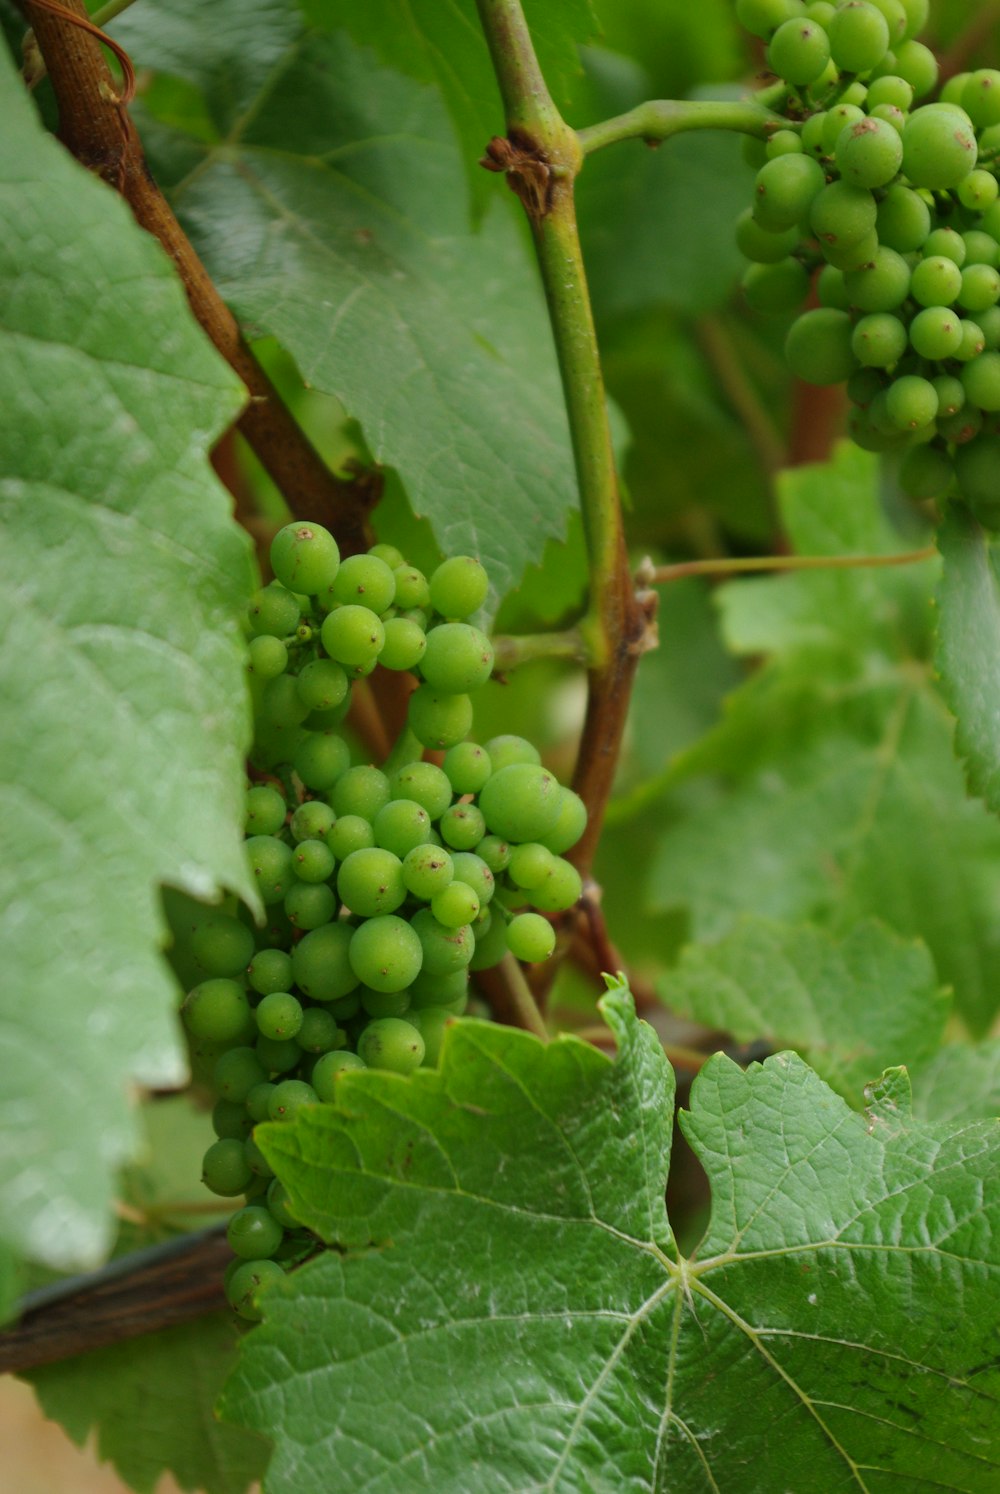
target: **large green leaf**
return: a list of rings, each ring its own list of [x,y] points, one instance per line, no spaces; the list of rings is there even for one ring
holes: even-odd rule
[[[953,505],[938,533],[944,567],[938,597],[939,619],[935,660],[941,676],[944,693],[956,716],[956,749],[964,761],[970,790],[983,798],[992,811],[1000,812],[1000,571],[1000,552],[967,511]]]
[[[333,1480],[372,1491],[529,1490],[699,1494],[708,1489],[942,1489],[987,1494],[1000,1472],[1000,1436],[995,1415],[1000,1144],[994,1126],[924,1127],[911,1120],[905,1076],[897,1069],[873,1086],[866,1115],[855,1114],[792,1054],[745,1072],[720,1055],[698,1077],[683,1127],[710,1177],[714,1203],[708,1234],[692,1261],[679,1256],[663,1203],[672,1121],[673,1077],[652,1030],[635,1020],[628,992],[615,990],[604,1005],[620,1047],[614,1064],[574,1039],[543,1046],[526,1034],[470,1022],[451,1030],[441,1069],[405,1079],[376,1073],[347,1075],[337,1103],[300,1112],[294,1124],[266,1129],[261,1144],[294,1194],[296,1211],[339,1247],[266,1294],[266,1323],[250,1334],[223,1399],[224,1414],[275,1437],[269,1494],[312,1494]]]
[[[576,498],[566,419],[546,314],[520,208],[499,181],[480,233],[470,233],[463,168],[443,103],[435,89],[389,69],[331,27],[329,8],[320,8],[326,26],[300,30],[246,110],[226,116],[213,70],[198,74],[198,29],[191,29],[186,71],[226,129],[215,142],[186,139],[199,164],[175,181],[179,121],[151,136],[155,164],[172,187],[172,201],[223,294],[252,333],[273,333],[293,355],[306,382],[336,397],[360,424],[374,459],[398,469],[415,513],[430,519],[442,551],[477,553],[489,570],[497,595],[512,587],[549,538],[561,538]],[[151,9],[137,62],[155,67],[162,4]],[[212,17],[243,16],[238,0],[217,0]],[[179,68],[174,30],[170,67]]]
[[[118,200],[43,132],[4,52],[0,57],[5,146],[0,163],[0,441],[6,456],[0,503],[5,559],[0,599],[4,640],[0,724],[0,930],[5,972],[0,1040],[3,1128],[8,1140],[0,1161],[0,1229],[18,1248],[57,1267],[95,1263],[107,1247],[113,1170],[133,1146],[135,1129],[126,1092],[129,1081],[170,1086],[185,1077],[173,982],[157,948],[165,935],[156,886],[166,880],[206,898],[224,884],[252,898],[241,852],[242,755],[249,734],[237,612],[251,579],[248,543],[231,521],[229,499],[208,468],[207,450],[242,405],[240,386],[197,329],[169,260]]]
[[[947,995],[938,989],[932,961],[924,945],[900,939],[875,922],[860,924],[842,942],[811,926],[788,926],[757,918],[744,918],[718,945],[689,945],[677,967],[663,976],[657,990],[671,1010],[709,1026],[722,1028],[743,1042],[768,1037],[773,1047],[794,1046],[849,1103],[859,1104],[864,1086],[892,1064],[914,1065],[931,1058],[940,1042],[949,1005]]]
[[[211,1415],[211,1407],[234,1362],[239,1331],[231,1315],[219,1313],[51,1365],[29,1375],[45,1414],[61,1424],[75,1443],[82,1446],[96,1430],[98,1456],[112,1463],[130,1488],[141,1494],[152,1494],[165,1470],[171,1473],[181,1488],[204,1494],[241,1494],[262,1473],[268,1454],[267,1443],[250,1431],[222,1424]]]
[[[966,1121],[1000,1117],[1000,1038],[991,1038],[979,1044],[949,1043],[916,1073],[915,1111],[923,1118],[936,1121]]]

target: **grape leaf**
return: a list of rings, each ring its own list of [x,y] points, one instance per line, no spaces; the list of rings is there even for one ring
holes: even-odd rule
[[[114,1465],[125,1482],[139,1494],[152,1494],[164,1470],[170,1472],[181,1488],[205,1494],[242,1494],[262,1473],[269,1450],[266,1442],[252,1432],[218,1422],[208,1413],[235,1359],[238,1329],[230,1314],[217,1313],[35,1370],[29,1376],[45,1414],[60,1423],[76,1444],[82,1446],[96,1428],[98,1456]]]
[[[757,918],[743,918],[719,944],[688,946],[678,966],[661,977],[657,992],[672,1010],[709,1026],[722,1028],[743,1042],[766,1036],[774,1047],[794,1046],[847,1102],[859,1104],[864,1086],[891,1064],[915,1065],[930,1058],[939,1045],[949,1004],[947,994],[938,989],[932,960],[923,944],[900,939],[875,922],[861,923],[841,942],[813,926],[788,926]]]
[[[937,537],[945,566],[937,596],[939,616],[935,662],[940,673],[943,691],[956,717],[956,751],[964,761],[969,788],[995,812],[1000,812],[1000,557],[1000,551],[966,510],[951,504]]]
[[[700,1491],[745,1488],[749,1466],[756,1489],[947,1489],[986,1494],[1000,1470],[996,1360],[1000,1142],[992,1125],[924,1127],[911,1119],[904,1071],[892,1070],[872,1088],[866,1115],[855,1114],[796,1056],[784,1053],[744,1072],[720,1054],[698,1076],[682,1126],[710,1177],[714,1202],[707,1236],[691,1261],[678,1255],[664,1205],[673,1105],[673,1076],[652,1030],[636,1020],[628,991],[615,988],[603,1005],[619,1046],[614,1064],[572,1038],[544,1046],[528,1035],[470,1021],[451,1028],[440,1070],[401,1077],[350,1073],[334,1105],[300,1111],[294,1123],[257,1133],[303,1218],[339,1247],[265,1294],[265,1324],[248,1335],[222,1401],[224,1415],[274,1436],[270,1494],[310,1494],[332,1477],[367,1490],[484,1490]]]
[[[252,580],[248,541],[231,521],[229,497],[209,471],[207,450],[242,405],[242,389],[196,327],[171,263],[114,193],[77,165],[40,126],[5,53],[0,58],[5,129],[0,178],[0,440],[8,460],[0,488],[0,515],[6,559],[0,593],[2,629],[0,932],[6,962],[0,1040],[3,1129],[18,1140],[0,1160],[0,1229],[17,1248],[58,1268],[95,1264],[109,1244],[113,1170],[133,1149],[136,1131],[125,1088],[130,1081],[171,1086],[185,1077],[173,982],[158,950],[165,932],[156,885],[165,880],[208,898],[223,884],[254,900],[241,853],[242,756],[250,729],[237,612]]]
[[[545,311],[517,203],[498,183],[480,234],[469,233],[466,190],[452,130],[437,92],[385,67],[341,32],[304,31],[275,67],[248,109],[230,121],[224,140],[199,145],[200,164],[172,187],[172,201],[217,284],[250,332],[273,334],[291,352],[306,383],[337,397],[359,424],[376,461],[398,468],[415,514],[429,518],[442,551],[478,554],[489,571],[496,597],[512,587],[549,538],[562,538],[576,495],[565,410]],[[156,64],[155,25],[151,12],[148,58],[139,52],[136,62]],[[240,11],[234,0],[221,0],[212,13]]]
[[[991,1038],[979,1044],[949,1043],[915,1073],[914,1111],[921,1118],[936,1121],[965,1121],[1000,1117],[1000,1038]]]

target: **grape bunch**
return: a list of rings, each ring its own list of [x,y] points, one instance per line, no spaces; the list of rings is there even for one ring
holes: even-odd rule
[[[340,1074],[369,1066],[405,1074],[437,1060],[445,1026],[467,1010],[470,976],[511,954],[526,963],[546,960],[556,945],[550,914],[571,908],[581,894],[580,875],[563,854],[577,842],[587,821],[583,801],[542,766],[537,749],[520,737],[503,734],[481,745],[469,740],[473,692],[491,676],[494,650],[485,634],[467,620],[484,602],[489,581],[478,560],[448,558],[428,578],[388,544],[342,560],[333,536],[317,524],[293,523],[277,533],[270,552],[276,580],[256,593],[248,610],[250,684],[256,725],[246,806],[246,856],[267,917],[259,929],[245,909],[232,914],[185,903],[173,920],[176,967],[196,976],[181,1008],[196,1070],[218,1094],[212,1117],[217,1139],[204,1155],[203,1180],[215,1194],[246,1199],[228,1223],[234,1258],[226,1274],[227,1298],[240,1315],[255,1320],[259,1285],[312,1253],[319,1243],[289,1212],[287,1195],[253,1139],[257,1122],[289,1120],[301,1106],[332,1101]],[[353,762],[343,726],[354,680],[379,666],[420,675],[409,700],[407,728],[384,766]],[[442,760],[423,760],[429,748]]]
[[[1000,528],[1000,71],[984,69],[951,77],[937,102],[923,102],[937,86],[937,60],[916,37],[927,17],[930,0],[737,0],[737,13],[745,27],[766,41],[769,67],[784,81],[783,108],[788,123],[765,142],[749,141],[757,171],[753,203],[737,224],[738,245],[751,263],[742,281],[748,303],[758,311],[787,313],[800,307],[814,281],[819,305],[798,315],[787,334],[786,357],[795,374],[814,385],[845,382],[851,403],[850,434],[867,451],[901,451],[900,484],[914,498],[937,498],[959,492],[986,528]]]

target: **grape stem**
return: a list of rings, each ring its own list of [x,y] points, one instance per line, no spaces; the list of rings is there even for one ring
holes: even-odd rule
[[[579,137],[564,121],[552,100],[537,60],[519,0],[476,0],[504,106],[508,138],[490,141],[483,166],[504,173],[525,209],[532,230],[566,401],[588,557],[589,595],[587,611],[578,628],[588,664],[588,701],[573,785],[588,807],[588,827],[571,856],[582,873],[588,872],[596,848],[611,787],[638,657],[652,638],[652,605],[637,598],[629,575],[610,425],[595,329],[576,222],[573,184],[584,157]]]
[[[548,633],[525,635],[499,635],[492,638],[495,660],[495,673],[503,674],[525,663],[541,659],[561,659],[585,664],[587,660],[586,644],[579,628]]]
[[[657,585],[692,576],[719,576],[747,573],[874,568],[914,564],[933,558],[938,553],[935,544],[918,549],[892,554],[829,556],[801,556],[725,557],[687,561],[656,566],[646,559],[637,572],[637,582],[645,586]]]
[[[636,138],[654,146],[678,134],[694,130],[717,129],[734,131],[765,140],[778,130],[798,129],[798,125],[767,108],[756,99],[734,101],[716,100],[653,100],[644,102],[626,113],[584,128],[576,133],[584,156],[610,145]]]

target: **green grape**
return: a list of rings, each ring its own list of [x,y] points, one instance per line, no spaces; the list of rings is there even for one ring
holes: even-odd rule
[[[292,981],[292,959],[284,950],[266,949],[256,952],[248,968],[249,981],[252,988],[261,995],[266,995],[273,991],[286,990]]]
[[[305,935],[292,950],[292,966],[294,982],[305,995],[318,1002],[334,1001],[349,994],[358,983],[349,961],[349,948],[353,932],[349,923],[333,922]]]
[[[804,153],[820,161],[824,160],[827,154],[825,143],[826,123],[826,114],[823,110],[811,115],[804,121],[800,136]],[[799,236],[796,232],[796,242]],[[787,248],[785,254],[791,251]]]
[[[291,1120],[297,1111],[305,1105],[317,1103],[318,1098],[315,1089],[309,1084],[301,1080],[291,1079],[277,1084],[269,1101],[269,1118],[277,1122]]]
[[[256,930],[255,937],[258,951],[269,950],[283,950],[288,948],[292,941],[293,931],[281,905],[272,905],[266,909],[266,921],[264,926]]]
[[[846,272],[853,270],[874,262],[879,246],[877,233],[874,229],[861,241],[846,244],[840,243],[823,243],[821,247],[824,257],[828,263]]]
[[[265,1121],[269,1118],[269,1107],[270,1097],[277,1086],[272,1082],[267,1080],[254,1086],[248,1095],[245,1104],[245,1110],[254,1123]]]
[[[772,263],[784,259],[797,248],[799,240],[799,233],[796,227],[783,232],[771,232],[763,228],[753,216],[752,208],[747,208],[737,220],[735,234],[737,247],[746,258],[757,263]]]
[[[882,122],[889,126],[901,137],[907,116],[900,110],[894,106],[885,104],[875,106],[871,113],[871,118]]]
[[[951,259],[960,267],[964,264],[967,254],[967,247],[961,235],[951,228],[936,228],[927,237],[923,246],[924,256],[941,256]]]
[[[401,1018],[388,1017],[371,1021],[358,1038],[358,1056],[369,1067],[407,1075],[421,1065],[425,1053],[423,1037],[415,1026]]]
[[[331,1104],[336,1098],[336,1083],[338,1075],[353,1070],[363,1070],[368,1066],[354,1053],[329,1053],[322,1056],[313,1068],[312,1077],[312,1084],[320,1101]]]
[[[920,305],[926,307],[940,306],[944,307],[952,305],[962,290],[962,272],[954,261],[944,256],[934,255],[925,258],[914,267],[911,278],[911,294]]]
[[[956,73],[944,83],[940,91],[939,102],[952,104],[960,107],[964,107],[962,103],[962,93],[965,85],[971,75],[968,71]]]
[[[372,765],[360,765],[347,770],[335,784],[331,797],[331,803],[338,817],[347,816],[358,816],[372,823],[380,809],[390,800],[390,783],[385,774]],[[338,859],[342,859],[342,853],[331,842],[331,847]]]
[[[541,839],[555,828],[561,808],[561,787],[553,775],[538,764],[514,763],[495,771],[480,794],[479,805],[489,832],[509,840],[518,841]],[[813,314],[830,315],[825,312]]]
[[[437,1066],[446,1029],[454,1022],[455,1016],[450,1011],[439,1008],[429,1008],[422,1011],[411,1013],[409,1020],[417,1026],[424,1043],[425,1053],[422,1061],[425,1066]]]
[[[255,636],[268,634],[282,639],[292,633],[298,625],[301,614],[299,604],[292,592],[276,582],[256,591],[249,602],[248,613],[251,630]]]
[[[768,65],[778,76],[795,85],[805,85],[816,81],[825,70],[830,59],[830,44],[825,30],[821,25],[805,20],[790,20],[782,23],[772,37],[767,50]]]
[[[278,833],[284,824],[287,808],[283,795],[276,789],[268,785],[257,785],[249,789],[246,796],[245,828],[249,836],[271,836]]]
[[[265,681],[275,678],[284,672],[288,664],[288,649],[280,639],[269,634],[262,634],[251,639],[248,644],[248,669],[258,680]]]
[[[977,129],[983,129],[1000,122],[1000,72],[994,69],[981,69],[968,75],[961,93],[960,104]]]
[[[825,112],[823,123],[823,148],[825,156],[833,156],[838,141],[846,128],[864,121],[866,117],[865,111],[857,105],[842,100]]]
[[[409,926],[417,936],[422,952],[421,970],[432,976],[448,975],[467,966],[474,952],[475,941],[472,929],[468,926],[451,929],[440,924],[429,909],[420,909],[414,914]],[[413,976],[406,984],[413,984]]]
[[[978,437],[982,429],[983,420],[981,411],[967,404],[956,414],[949,417],[939,418],[937,422],[937,431],[947,442],[960,446],[973,441]]]
[[[421,661],[426,650],[427,642],[425,631],[416,622],[401,616],[397,616],[384,621],[384,643],[378,660],[385,668],[396,671],[413,670]]]
[[[813,201],[809,216],[811,228],[826,248],[838,246],[852,246],[864,242],[875,227],[877,216],[877,205],[870,191],[842,181],[835,181],[823,188]]]
[[[222,1197],[234,1197],[244,1192],[251,1180],[252,1174],[245,1158],[243,1141],[235,1138],[224,1138],[213,1143],[205,1153],[202,1166],[202,1181],[209,1190]]]
[[[785,341],[785,358],[795,375],[809,383],[826,385],[842,382],[856,367],[856,359],[851,346],[852,323],[848,313],[830,308],[823,308],[805,312],[792,324]],[[537,836],[511,837],[517,839],[545,838],[543,832]]]
[[[536,908],[548,912],[564,911],[574,906],[582,895],[582,881],[579,873],[573,864],[557,856],[550,871],[542,882],[531,890],[531,901]]]
[[[511,846],[506,840],[494,835],[486,835],[478,844],[475,849],[476,853],[496,877],[508,867],[511,854]],[[553,834],[557,834],[561,821],[557,821],[556,829]]]
[[[904,39],[909,39],[920,33],[927,24],[929,14],[930,0],[900,0],[907,15],[907,26]]]
[[[946,416],[952,415],[962,408],[965,402],[965,392],[960,380],[953,375],[943,374],[934,377],[931,381],[938,396],[938,406],[939,414]]]
[[[211,1042],[229,1042],[239,1039],[247,1033],[247,1019],[250,1014],[250,1006],[243,988],[233,980],[219,978],[206,981],[194,987],[187,995],[181,1008],[181,1013],[185,1026],[194,1037]]]
[[[880,246],[872,264],[844,274],[844,286],[851,305],[865,312],[880,312],[892,310],[903,303],[910,290],[911,275],[910,266],[902,256],[890,248]],[[831,267],[827,266],[823,273],[827,273]]]
[[[289,827],[294,841],[299,845],[305,842],[314,842],[326,836],[335,823],[335,816],[329,805],[318,799],[306,801],[297,807],[292,816]]]
[[[305,839],[298,842],[293,852],[293,863],[296,877],[300,882],[313,883],[325,882],[333,873],[336,863],[334,855],[325,841],[317,839]]]
[[[989,412],[1000,411],[1000,352],[991,351],[974,358],[963,367],[960,376],[969,403],[980,410]],[[1000,480],[1000,469],[997,469],[995,480]]]
[[[554,858],[552,853],[542,844],[535,842],[527,842],[512,848],[508,870],[509,878],[514,885],[522,889],[530,889],[541,884],[551,869]]]
[[[966,230],[961,236],[965,251],[965,256],[963,261],[964,265],[980,264],[995,267],[1000,259],[1000,244],[990,235],[978,230]]]
[[[872,401],[868,410],[868,417],[874,430],[896,442],[902,438],[902,434],[889,413],[887,397],[888,384]]]
[[[775,132],[768,140],[765,147],[765,155],[768,160],[777,158],[783,155],[801,153],[803,148],[799,134],[790,129],[782,129]]]
[[[433,690],[448,694],[466,694],[484,685],[492,671],[494,659],[492,645],[479,629],[464,623],[444,623],[433,628],[426,636],[426,648],[420,667],[423,678]]]
[[[585,803],[573,790],[564,787],[560,789],[558,817],[552,829],[538,839],[553,853],[560,854],[576,845],[583,834],[587,824],[588,815]]]
[[[946,452],[935,446],[921,444],[911,448],[904,458],[899,471],[900,485],[909,496],[917,500],[923,500],[938,497],[946,492],[954,476],[954,468]]]
[[[364,1011],[369,1017],[376,1018],[391,1016],[401,1016],[409,1010],[411,1002],[410,992],[408,988],[399,991],[381,992],[361,987],[361,1005]]]
[[[813,0],[806,4],[805,18],[827,27],[836,9],[836,5],[829,0]]]
[[[482,789],[494,770],[488,752],[481,746],[471,741],[464,741],[451,748],[446,754],[442,765],[451,789],[458,795],[475,794]]]
[[[397,798],[392,800],[380,810],[374,822],[373,828],[377,847],[390,852],[401,860],[411,850],[428,842],[431,836],[431,822],[428,814],[421,804],[405,798]]]
[[[303,1050],[309,1053],[320,1054],[343,1046],[347,1036],[338,1025],[336,1019],[330,1011],[319,1007],[310,1007],[303,1012],[302,1023],[295,1039]]]
[[[932,92],[938,80],[938,64],[933,52],[921,43],[913,40],[908,40],[896,49],[896,72],[912,86],[915,98],[923,98]]]
[[[331,789],[350,764],[350,753],[346,742],[337,730],[306,734],[295,750],[292,761],[296,773],[305,786],[316,791],[323,791]]]
[[[847,311],[852,307],[851,297],[846,288],[844,272],[827,263],[820,271],[816,283],[817,296],[821,306]]]
[[[422,970],[411,986],[410,991],[412,1008],[420,1010],[432,1006],[442,1006],[455,1007],[467,1001],[468,989],[468,969],[464,967],[449,974],[434,976]]]
[[[978,520],[988,529],[995,529],[1000,521],[1000,437],[990,436],[980,438],[956,450],[954,464],[959,490]]]
[[[899,430],[916,430],[934,420],[938,412],[938,394],[930,380],[914,375],[905,375],[893,381],[886,392],[886,400],[889,417]]]
[[[384,627],[375,612],[363,605],[349,604],[337,608],[324,619],[321,632],[323,647],[331,658],[343,665],[358,669],[375,663],[384,643]]]
[[[396,584],[393,570],[380,558],[369,554],[354,554],[343,561],[332,587],[332,596],[335,601],[344,605],[359,604],[377,615],[383,612],[392,605],[395,598]]]
[[[209,976],[234,976],[245,971],[254,954],[254,939],[250,929],[238,919],[227,913],[208,913],[200,919],[191,936],[190,951],[196,962]]]
[[[352,967],[362,983],[377,991],[397,991],[408,987],[421,968],[421,940],[412,924],[391,914],[369,918],[353,932],[349,952]]]
[[[935,361],[953,357],[961,346],[962,334],[959,319],[949,308],[937,306],[927,308],[916,315],[911,322],[909,332],[910,342],[920,356]]]
[[[796,259],[790,258],[775,264],[751,264],[743,275],[741,283],[748,305],[754,310],[763,314],[782,314],[795,309],[803,302],[809,290],[809,276],[803,265]]]
[[[300,1223],[290,1211],[290,1196],[285,1185],[276,1178],[269,1183],[266,1193],[266,1200],[267,1208],[271,1215],[282,1228],[288,1230],[293,1230],[300,1227]]]
[[[261,1288],[284,1276],[283,1268],[275,1261],[269,1258],[245,1261],[232,1276],[227,1287],[227,1299],[238,1315],[248,1321],[256,1322],[262,1319],[263,1314],[259,1304],[259,1295]]]
[[[292,592],[314,595],[328,587],[335,579],[340,561],[339,549],[333,536],[323,526],[309,522],[297,521],[285,526],[275,535],[270,548],[271,565],[278,580]]]
[[[525,738],[511,734],[501,734],[487,741],[485,748],[490,759],[493,774],[515,763],[526,763],[539,764],[541,760],[540,754],[535,746]]]
[[[517,959],[528,962],[539,962],[548,959],[555,950],[555,932],[551,924],[539,914],[529,912],[516,915],[507,927],[506,936],[508,947]]]
[[[235,1103],[243,1103],[254,1085],[266,1079],[267,1075],[263,1070],[254,1049],[248,1046],[236,1046],[229,1049],[219,1056],[213,1070],[212,1080],[213,1086],[221,1096]]]
[[[476,936],[476,946],[469,968],[475,972],[491,968],[502,960],[508,949],[506,936],[507,920],[498,914],[492,917],[488,930]]]
[[[307,708],[301,701],[297,691],[296,680],[288,674],[282,674],[268,681],[264,686],[257,704],[256,714],[259,720],[265,724],[278,727],[288,727],[301,724],[309,713]]]
[[[491,870],[479,856],[471,852],[455,852],[452,857],[454,870],[454,880],[466,883],[477,893],[481,905],[484,909],[493,898],[496,888],[495,878]]]
[[[302,1056],[302,1051],[297,1042],[292,1039],[273,1039],[260,1035],[255,1044],[254,1051],[259,1061],[268,1073],[288,1073],[297,1066]]]
[[[477,611],[485,602],[489,588],[489,577],[480,562],[468,556],[456,556],[442,562],[431,575],[429,585],[431,606],[439,615],[451,619],[463,619]]]
[[[393,800],[411,800],[423,807],[432,821],[437,821],[451,803],[452,786],[444,771],[434,764],[416,761],[405,765],[393,773],[390,779],[390,792]]]
[[[961,204],[972,211],[983,212],[997,200],[1000,189],[997,179],[991,172],[983,169],[975,169],[957,185],[957,195]]]
[[[341,726],[349,712],[351,701],[349,696],[339,705],[326,710],[319,710],[311,711],[303,724],[308,730],[322,732]]]
[[[743,136],[741,142],[741,154],[746,164],[756,172],[763,166],[768,158],[767,155],[765,142],[761,139]]]
[[[272,1257],[284,1238],[284,1230],[267,1208],[257,1205],[250,1205],[232,1214],[227,1227],[227,1239],[230,1247],[238,1257],[250,1260]]]
[[[802,0],[736,0],[736,16],[741,26],[755,36],[767,40],[783,22],[803,15],[806,10]]]
[[[284,900],[284,909],[293,927],[300,930],[314,930],[326,924],[335,916],[337,909],[336,901],[332,889],[325,882],[315,883],[297,881],[290,888]]]
[[[1000,347],[1000,306],[994,306],[976,315],[983,334],[985,349],[994,350]]]
[[[907,177],[916,186],[935,188],[955,187],[976,165],[977,145],[972,123],[962,112],[949,107],[942,110],[932,106],[925,106],[914,111],[909,117],[903,133],[903,168]]]
[[[758,224],[767,231],[777,233],[793,228],[801,220],[818,192],[823,188],[825,180],[822,168],[815,159],[802,153],[794,155],[785,155],[766,162],[757,174],[754,187],[753,215]]]
[[[342,666],[331,659],[315,659],[304,666],[297,676],[296,687],[300,698],[310,711],[326,711],[338,706],[346,699],[349,689],[348,676]]]
[[[447,851],[429,844],[423,844],[415,847],[405,855],[402,865],[403,879],[408,892],[422,901],[428,901],[438,892],[449,885],[454,875],[452,860]]]
[[[832,59],[839,69],[852,73],[864,73],[875,67],[883,60],[890,46],[889,24],[881,11],[865,0],[850,0],[839,6],[829,25],[829,40]]]
[[[962,342],[954,356],[959,361],[968,362],[976,358],[985,351],[985,337],[978,322],[968,318],[963,318],[960,324],[962,335]]]
[[[394,569],[395,587],[395,603],[400,609],[428,608],[430,604],[430,593],[428,581],[423,572],[415,567],[403,565]]]
[[[439,923],[449,928],[455,928],[471,923],[478,916],[480,909],[480,901],[475,891],[465,882],[456,880],[432,896],[430,907],[432,913]]]
[[[337,879],[337,891],[341,901],[354,914],[367,918],[391,913],[405,901],[406,893],[400,857],[387,850],[375,847],[352,852],[341,864]]]
[[[354,851],[374,846],[374,831],[368,819],[356,814],[347,814],[340,817],[327,833],[326,840],[337,861],[343,861]]]
[[[960,270],[961,286],[957,299],[960,306],[969,311],[978,312],[984,311],[995,305],[1000,297],[1000,275],[992,266],[981,263],[972,263]]]
[[[486,834],[485,820],[480,810],[473,804],[455,804],[442,815],[440,822],[440,835],[446,846],[459,851],[471,851]]]
[[[931,231],[931,214],[927,203],[912,189],[897,183],[889,187],[877,208],[876,219],[877,234],[881,244],[901,254],[910,253],[922,247]]]
[[[881,105],[888,105],[906,114],[910,109],[913,99],[913,89],[909,83],[897,75],[889,74],[872,80],[868,88],[866,104],[869,111]]]
[[[272,1040],[282,1040],[294,1038],[300,1030],[303,1020],[303,1008],[298,999],[288,991],[275,991],[264,996],[254,1013],[259,1033]]]
[[[866,117],[856,123],[846,126],[838,138],[836,146],[836,163],[843,179],[861,188],[875,188],[889,184],[899,171],[903,155],[903,142],[898,132],[891,124],[876,118]]]
[[[252,1122],[243,1105],[224,1099],[219,1099],[214,1106],[212,1113],[212,1124],[216,1137],[220,1139],[236,1139],[242,1143],[252,1126]]]
[[[369,548],[367,553],[383,561],[393,570],[400,566],[405,564],[405,558],[399,548],[387,543],[379,542]]]
[[[472,725],[473,713],[471,701],[466,693],[441,693],[429,684],[424,684],[410,695],[408,710],[408,724],[419,742],[427,748],[448,749],[466,737]]]

